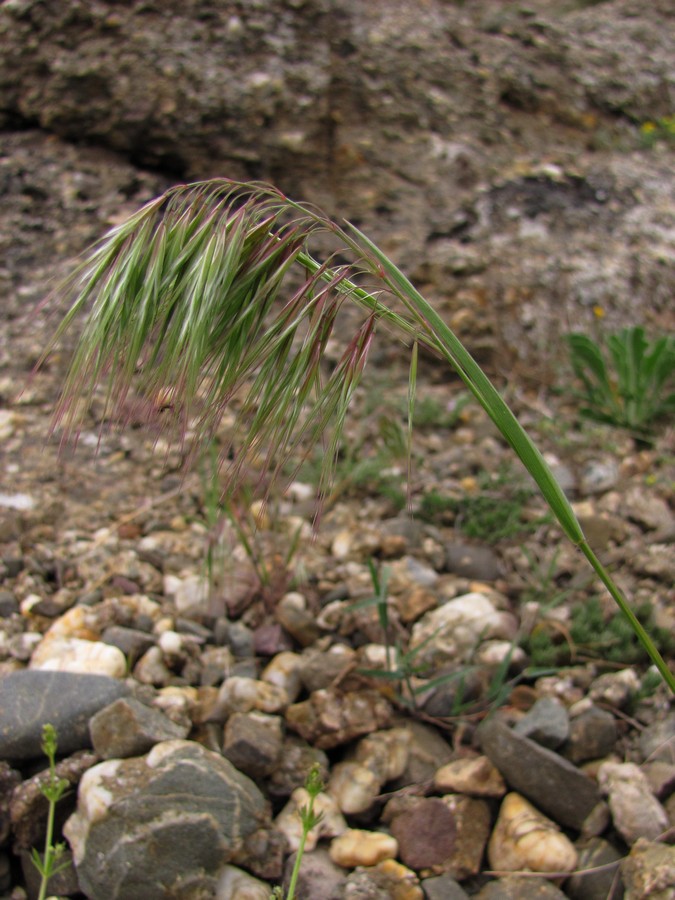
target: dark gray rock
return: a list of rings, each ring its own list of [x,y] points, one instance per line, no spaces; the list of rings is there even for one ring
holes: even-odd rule
[[[446,566],[447,570],[462,577],[484,581],[494,581],[503,575],[503,568],[499,559],[491,548],[479,545],[474,545],[457,542],[453,542],[446,545]]]
[[[525,796],[539,809],[560,824],[580,831],[584,821],[601,799],[597,786],[587,777],[569,762],[554,752],[529,739],[516,734],[496,715],[483,721],[477,732],[482,749],[512,788]]]
[[[9,836],[11,824],[10,809],[10,799],[14,790],[21,783],[21,775],[6,762],[0,760],[0,846],[4,846]]]
[[[570,721],[568,741],[561,751],[567,759],[576,764],[589,760],[602,758],[611,753],[615,746],[617,738],[617,729],[616,722],[612,714],[597,707],[593,707]]]
[[[130,697],[120,699],[96,713],[90,720],[89,727],[92,744],[98,755],[103,759],[122,758],[144,755],[156,744],[165,741],[186,738],[189,732],[189,727],[176,724],[164,713]]]
[[[514,727],[513,732],[521,736],[527,737],[539,744],[554,750],[564,743],[568,736],[570,727],[569,717],[564,706],[553,698],[541,697],[531,709]]]
[[[269,775],[275,770],[281,754],[283,737],[282,722],[280,717],[252,712],[254,713],[234,713],[228,718],[225,728],[223,754],[235,766],[241,771],[253,778],[261,778]]]
[[[486,884],[475,896],[477,900],[567,900],[566,895],[550,882],[543,879],[513,876],[508,876]]]
[[[424,879],[421,883],[426,900],[469,900],[469,896],[455,879],[448,875],[442,875],[440,876]]]
[[[662,720],[654,723],[644,729],[640,736],[639,744],[640,750],[645,760],[661,760],[675,764],[675,712],[672,712]]]
[[[115,700],[129,694],[130,689],[124,682],[104,676],[32,670],[23,670],[3,676],[0,680],[0,759],[19,760],[41,757],[42,726],[49,722],[57,731],[59,753],[65,754],[91,746],[89,731],[89,720],[95,713]]]
[[[621,900],[624,894],[622,881],[619,875],[619,862],[624,855],[607,841],[599,837],[594,837],[577,845],[579,856],[577,868],[581,870],[599,868],[597,872],[573,876],[566,881],[565,890],[571,900]]]
[[[115,625],[105,629],[100,640],[106,643],[115,646],[125,654],[131,666],[152,646],[156,643],[156,639],[153,635],[138,629]]]
[[[77,811],[68,821],[63,830],[72,848],[81,888],[90,900],[163,900],[167,897],[195,898],[210,897],[215,893],[218,872],[224,863],[247,864],[243,847],[247,838],[261,829],[269,829],[269,813],[263,796],[251,780],[236,770],[228,760],[191,741],[172,741],[157,745],[147,757],[106,761],[91,769],[80,782]]]

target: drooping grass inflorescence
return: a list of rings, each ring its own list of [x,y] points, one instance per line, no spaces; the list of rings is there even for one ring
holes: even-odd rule
[[[675,692],[675,678],[627,602],[587,542],[571,506],[546,461],[481,368],[438,313],[385,254],[353,225],[338,225],[313,208],[291,201],[271,186],[219,180],[175,187],[111,231],[90,251],[66,285],[73,303],[55,339],[85,310],[88,316],[54,420],[69,433],[78,425],[75,398],[91,399],[98,384],[104,384],[104,418],[130,406],[132,385],[140,405],[151,411],[162,408],[167,425],[178,425],[183,436],[194,434],[192,449],[206,446],[217,430],[226,410],[237,413],[227,435],[228,483],[235,486],[250,462],[263,460],[259,469],[272,481],[288,469],[288,461],[322,442],[324,464],[319,493],[325,495],[331,484],[348,408],[361,377],[377,327],[385,324],[412,347],[408,415],[413,422],[417,376],[416,346],[422,344],[451,364],[533,478],[568,538],[582,551],[628,621],[666,682]],[[361,312],[360,322],[347,332],[338,315],[347,303]],[[328,363],[326,351],[330,340],[342,345],[336,361]],[[327,261],[317,260],[317,245]]]

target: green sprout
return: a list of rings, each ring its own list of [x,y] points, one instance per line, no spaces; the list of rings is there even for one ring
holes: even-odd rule
[[[65,426],[65,435],[76,430],[83,407],[76,399],[91,400],[99,383],[104,385],[104,421],[121,417],[133,385],[140,395],[139,404],[154,418],[193,434],[192,457],[215,436],[226,409],[235,413],[222,456],[230,459],[229,485],[241,483],[248,464],[260,463],[271,484],[295,455],[306,456],[316,444],[325,450],[319,495],[327,496],[340,450],[346,415],[364,369],[375,332],[382,326],[395,331],[411,348],[408,410],[410,431],[417,383],[417,346],[423,345],[454,368],[533,478],[569,540],[580,549],[629,622],[673,693],[675,678],[618,587],[591,548],[565,494],[542,455],[479,365],[439,314],[385,254],[354,225],[340,226],[313,208],[292,201],[271,186],[219,180],[174,187],[108,233],[86,256],[64,287],[73,302],[55,337],[56,341],[81,313],[89,312],[53,422]],[[339,315],[345,303],[363,314],[360,324],[348,333]],[[325,350],[330,339],[343,345],[336,363],[329,364]],[[320,262],[308,249],[317,240],[328,261]],[[301,283],[286,278],[292,268]],[[351,258],[353,265],[335,262]]]
[[[323,781],[321,777],[319,764],[315,763],[311,768],[308,774],[304,785],[308,795],[308,803],[297,810],[303,827],[285,900],[294,900],[297,883],[301,867],[306,842],[309,832],[319,824],[323,817],[323,813],[317,813],[314,808],[316,799],[324,788]]]
[[[55,727],[48,723],[43,726],[41,748],[49,763],[49,773],[47,782],[39,788],[49,803],[48,811],[44,853],[42,857],[34,847],[32,851],[32,861],[41,878],[38,900],[45,900],[50,879],[66,867],[67,863],[58,864],[65,850],[65,845],[62,841],[54,845],[54,825],[56,804],[61,800],[69,786],[69,782],[56,776],[55,761],[57,746],[57,736]]]

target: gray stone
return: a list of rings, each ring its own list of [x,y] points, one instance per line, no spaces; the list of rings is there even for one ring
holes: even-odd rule
[[[241,864],[246,838],[270,826],[266,801],[254,783],[223,757],[189,741],[171,741],[157,745],[146,757],[104,761],[87,772],[79,785],[77,810],[63,828],[72,849],[82,891],[92,900],[161,900],[169,896],[189,898],[211,897],[215,892],[218,873],[224,863]]]
[[[655,841],[669,829],[669,820],[666,811],[653,794],[646,776],[640,768],[633,763],[617,763],[608,761],[599,766],[597,778],[600,788],[607,795],[614,825],[628,845],[632,845],[640,837]]]
[[[296,788],[302,787],[312,766],[318,763],[321,777],[324,784],[328,779],[328,758],[324,751],[313,747],[301,738],[292,734],[286,736],[283,742],[279,761],[269,779],[267,787],[272,796],[278,798],[289,797]]]
[[[130,697],[120,699],[96,713],[90,721],[89,726],[92,745],[99,756],[104,759],[123,758],[144,755],[156,744],[165,741],[186,738],[189,732],[189,727],[178,725],[160,711]]]
[[[446,545],[445,552],[447,570],[462,577],[484,581],[494,581],[503,575],[503,568],[499,559],[491,548],[479,545],[474,545],[457,542],[453,542]]]
[[[558,823],[580,831],[584,821],[601,799],[597,786],[587,777],[569,762],[554,752],[514,733],[505,723],[495,715],[483,721],[477,732],[483,750],[513,789],[524,795],[539,809]]]
[[[675,712],[671,712],[665,718],[646,727],[640,735],[639,744],[640,750],[645,760],[661,760],[675,764]]]
[[[612,752],[615,746],[618,733],[615,719],[613,715],[607,711],[594,706],[571,720],[569,724],[569,737],[561,751],[567,759],[576,764],[589,760],[603,758]]]
[[[618,850],[607,841],[599,837],[593,837],[576,846],[579,853],[578,870],[598,868],[598,871],[581,875],[574,875],[566,881],[565,890],[571,900],[620,900],[623,896],[623,887],[619,872],[619,862],[623,856]]]
[[[241,771],[253,778],[261,778],[270,775],[275,769],[280,758],[283,738],[282,721],[279,717],[260,713],[253,712],[249,713],[235,713],[228,718],[225,726],[223,754],[235,766]]]
[[[303,858],[297,883],[296,892],[297,900],[314,900],[320,898],[324,900],[343,900],[344,896],[343,890],[346,878],[346,871],[331,860],[328,850],[319,846],[310,853],[306,853]],[[284,875],[284,885],[287,890],[296,856],[294,852],[287,860]]]
[[[406,724],[411,733],[411,741],[406,769],[400,778],[394,780],[389,787],[389,791],[395,791],[410,785],[419,785],[432,781],[438,769],[453,758],[453,749],[438,730],[426,724],[412,720]]]
[[[469,900],[469,896],[455,879],[448,875],[442,875],[425,879],[421,883],[426,900]]]
[[[568,715],[564,706],[553,698],[543,697],[538,700],[525,716],[515,725],[513,731],[517,734],[528,738],[545,747],[555,749],[565,742],[569,734],[570,724]]]
[[[91,746],[89,731],[89,718],[115,700],[129,694],[130,689],[124,682],[104,676],[33,670],[23,670],[3,676],[0,680],[0,758],[20,760],[41,757],[42,726],[50,722],[57,731],[59,752],[65,754]]]
[[[566,895],[550,882],[543,879],[513,876],[508,876],[486,884],[475,896],[476,900],[567,900]]]
[[[105,629],[100,639],[105,643],[115,646],[122,651],[127,658],[131,666],[152,646],[156,643],[156,639],[153,635],[138,629],[115,625]]]

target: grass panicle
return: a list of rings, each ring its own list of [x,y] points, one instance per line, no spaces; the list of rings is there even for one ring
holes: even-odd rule
[[[178,425],[184,437],[190,431],[198,448],[213,437],[226,409],[237,412],[226,449],[233,460],[228,474],[235,484],[248,464],[263,459],[262,470],[277,478],[293,455],[323,441],[325,459],[320,493],[328,492],[337,460],[346,415],[378,326],[394,330],[409,346],[425,345],[448,362],[483,407],[538,486],[568,538],[580,548],[621,609],[666,682],[675,692],[675,679],[644,628],[588,544],[570,504],[547,463],[484,372],[440,316],[389,258],[356,227],[336,224],[311,207],[295,203],[270,186],[217,180],[174,188],[113,230],[89,253],[68,284],[73,304],[56,337],[86,310],[88,315],[55,421],[74,431],[81,406],[74,399],[92,400],[97,384],[105,384],[104,418],[114,418],[131,398],[132,385],[149,414],[162,410],[166,425]],[[361,309],[362,322],[345,338],[338,316],[345,302]],[[314,257],[311,247],[318,238],[333,245],[322,263]],[[409,416],[412,420],[418,361],[413,349]],[[326,363],[329,340],[342,345],[336,362]],[[337,259],[351,258],[352,266],[329,264]]]

